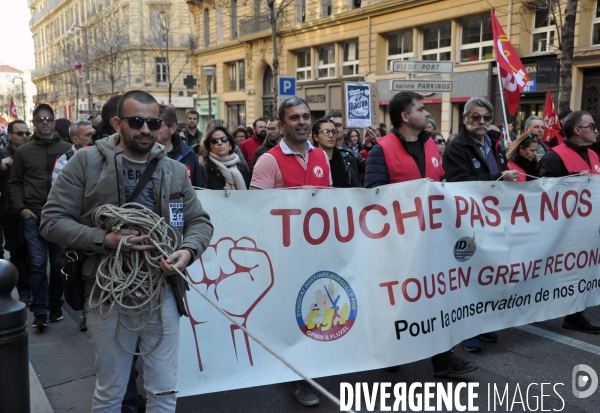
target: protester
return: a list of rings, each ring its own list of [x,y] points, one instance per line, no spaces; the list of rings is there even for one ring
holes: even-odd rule
[[[257,149],[262,146],[267,136],[267,124],[266,120],[262,118],[259,118],[254,121],[253,125],[254,131],[254,135],[246,140],[240,144],[240,149],[249,167],[252,172],[254,155]]]
[[[88,145],[94,145],[96,141],[100,139],[105,138],[116,133],[114,129],[111,124],[111,119],[117,116],[117,106],[122,94],[118,94],[111,97],[106,101],[102,107],[101,112],[101,122],[92,125],[96,131],[96,134],[92,136],[91,141],[88,141]]]
[[[490,102],[483,97],[472,97],[465,105],[463,113],[463,122],[464,126],[461,132],[444,151],[442,162],[446,174],[445,179],[450,182],[471,181],[495,181],[501,179],[505,181],[516,181],[520,172],[516,170],[507,170],[507,160],[505,154],[500,145],[501,133],[492,130],[491,126],[494,110]],[[498,339],[496,332],[490,332],[462,341],[466,351],[477,351],[483,348],[480,340],[495,343]]]
[[[234,138],[236,142],[236,146],[238,146],[239,148],[240,143],[248,139],[248,133],[245,127],[242,126],[238,126],[234,132]]]
[[[514,142],[514,141],[518,139],[518,138],[515,132],[514,131],[514,121],[513,123],[512,121],[507,123],[508,136],[510,140]]]
[[[23,221],[17,210],[16,212],[8,188],[9,177],[11,173],[15,153],[18,148],[24,145],[29,141],[30,133],[27,124],[22,120],[16,120],[8,123],[7,128],[8,143],[6,147],[0,148],[1,165],[0,172],[0,222],[4,235],[5,246],[10,254],[10,262],[14,264],[18,272],[18,279],[16,287],[19,295],[19,300],[29,306],[32,301],[32,296],[30,282],[30,277],[27,260],[28,250],[24,235]]]
[[[81,148],[85,147],[95,133],[95,130],[90,121],[80,120],[72,123],[69,128],[69,133],[72,144],[72,148],[59,157],[54,167],[52,174],[52,184],[54,184],[56,178],[64,166],[73,155]]]
[[[200,154],[198,159],[201,166],[203,164],[206,158],[204,137],[212,130],[219,126],[221,126],[227,129],[227,124],[224,120],[220,119],[212,119],[206,124],[204,132],[203,137],[200,142],[199,150]],[[241,163],[247,168],[249,167],[239,147],[236,145],[234,149],[239,158]]]
[[[70,149],[71,145],[54,135],[54,110],[48,104],[40,104],[33,110],[33,124],[37,131],[30,143],[20,146],[15,152],[9,182],[9,189],[14,208],[24,221],[24,233],[29,252],[30,276],[32,299],[30,310],[34,315],[33,327],[41,330],[47,327],[47,321],[54,322],[62,320],[63,289],[60,271],[60,261],[61,247],[40,237],[39,228],[39,218],[43,207],[46,202],[50,188],[52,170],[56,159]],[[50,276],[48,277],[48,259],[50,263]]]
[[[276,118],[271,118],[267,123],[267,136],[264,141],[263,145],[258,148],[255,153],[252,164],[255,165],[259,157],[261,156],[279,143],[282,137],[282,135],[279,126],[279,120]]]
[[[187,112],[186,119],[186,128],[180,134],[186,144],[191,147],[196,143],[201,141],[203,134],[202,132],[198,130],[197,126],[199,122],[199,113],[195,110],[191,110]]]
[[[97,142],[96,146],[76,153],[63,169],[51,191],[42,214],[41,234],[51,242],[60,242],[70,247],[82,249],[88,253],[83,267],[89,269],[83,273],[86,292],[91,292],[98,264],[108,251],[116,249],[124,236],[133,235],[127,241],[131,246],[121,249],[122,255],[131,250],[150,250],[156,247],[145,243],[150,237],[129,229],[107,232],[95,227],[90,215],[96,208],[107,204],[114,205],[135,201],[154,211],[168,222],[172,222],[171,202],[183,203],[183,222],[172,223],[173,227],[182,242],[171,256],[162,258],[156,271],[168,274],[166,286],[166,295],[159,311],[153,313],[144,330],[119,328],[117,337],[120,316],[115,309],[108,314],[108,304],[100,311],[96,294],[91,297],[88,312],[88,336],[95,351],[96,384],[92,402],[92,412],[119,411],[131,370],[132,356],[137,344],[144,355],[144,384],[147,396],[147,411],[175,412],[180,315],[186,315],[184,303],[185,285],[182,278],[174,274],[173,266],[182,272],[206,249],[212,236],[213,228],[189,180],[184,166],[168,158],[160,145],[156,144],[157,134],[160,124],[158,104],[152,96],[142,91],[131,91],[122,96],[118,106],[118,117],[112,119],[112,125],[119,133]],[[147,165],[155,165],[156,169],[136,199],[130,198]],[[137,316],[143,319],[150,317],[149,309]],[[180,194],[176,200],[172,194]],[[168,174],[169,179],[160,179]]]
[[[181,163],[187,167],[188,174],[193,186],[203,188],[205,183],[202,175],[202,171],[198,162],[198,158],[191,147],[186,144],[177,132],[177,119],[175,106],[171,105],[159,104],[159,114],[162,123],[157,136],[157,141],[164,146],[169,158]]]
[[[540,177],[562,177],[572,175],[600,174],[600,162],[597,154],[588,147],[596,142],[596,136],[598,130],[590,113],[583,111],[574,111],[565,118],[562,131],[565,137],[563,143],[552,148],[540,162]],[[583,310],[565,317],[561,327],[565,329],[581,331],[586,333],[595,334],[600,334],[600,326],[593,325],[585,316]]]
[[[54,134],[55,136],[59,136],[62,140],[68,143],[72,143],[70,137],[69,132],[69,128],[71,124],[70,120],[64,118],[60,118],[55,120],[55,125]]]
[[[222,126],[218,126],[205,134],[204,144],[205,150],[205,160],[202,166],[207,189],[247,190],[250,182],[250,175],[245,165],[241,163],[239,156],[234,151],[235,145],[235,141],[226,128]]]
[[[436,122],[432,119],[429,119],[426,124],[426,125],[425,129],[431,133],[435,132],[437,130],[437,126]]]
[[[432,132],[431,134],[431,138],[433,139],[437,146],[440,156],[440,158],[443,154],[445,150],[446,146],[446,142],[441,133],[437,132]]]
[[[537,179],[539,172],[539,162],[537,158],[537,152],[541,141],[538,136],[530,133],[525,133],[518,138],[512,145],[507,154],[508,163],[507,167],[511,170],[516,170],[520,173],[516,182],[523,182]]]
[[[338,188],[359,187],[361,186],[359,173],[354,156],[342,156],[342,150],[336,147],[337,131],[333,122],[326,118],[321,118],[314,123],[312,127],[312,135],[315,146],[320,148],[327,154],[330,164],[333,183],[332,186]]]
[[[544,144],[543,140],[545,128],[545,123],[543,119],[538,116],[531,116],[526,119],[524,126],[524,133],[530,133],[537,136],[540,140],[540,145],[538,148],[537,158],[541,159],[550,148]]]

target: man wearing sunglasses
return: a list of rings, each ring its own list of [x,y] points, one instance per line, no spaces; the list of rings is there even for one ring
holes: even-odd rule
[[[51,188],[51,177],[57,158],[69,150],[71,145],[54,135],[55,121],[53,108],[46,104],[40,104],[33,110],[33,124],[37,132],[29,143],[20,146],[15,152],[9,180],[9,190],[15,211],[19,213],[23,221],[25,238],[28,246],[30,266],[30,281],[32,296],[30,310],[34,315],[33,327],[41,330],[47,327],[47,321],[54,322],[62,320],[63,289],[60,268],[61,246],[40,238],[39,231],[39,218]],[[48,259],[50,263],[50,273],[49,280],[47,273]]]
[[[16,120],[9,123],[7,127],[8,143],[6,147],[0,148],[1,165],[0,174],[0,223],[4,233],[5,245],[10,254],[10,260],[17,268],[19,275],[17,286],[16,285],[19,295],[19,300],[30,306],[32,298],[29,275],[29,271],[27,267],[27,246],[23,234],[23,220],[15,210],[8,189],[8,183],[14,156],[16,149],[25,144],[29,141],[30,134],[27,124],[22,120]]]
[[[564,139],[562,143],[550,149],[540,162],[540,177],[562,177],[572,175],[579,175],[600,174],[600,163],[598,155],[588,147],[596,142],[598,130],[593,118],[589,112],[581,111],[574,111],[564,118],[563,127]],[[565,317],[562,324],[563,329],[575,330],[591,334],[600,334],[600,326],[593,325],[585,316],[583,311],[579,311]]]
[[[206,250],[212,236],[213,228],[190,182],[185,166],[169,158],[161,145],[156,144],[158,132],[162,125],[157,101],[146,92],[135,90],[124,94],[118,103],[117,116],[110,121],[118,133],[97,141],[95,146],[77,152],[65,166],[54,184],[42,213],[41,234],[49,240],[62,243],[69,247],[83,249],[88,254],[83,265],[83,281],[86,294],[90,295],[99,263],[108,251],[116,249],[124,236],[130,235],[124,254],[131,249],[141,251],[155,249],[146,243],[150,237],[129,229],[109,232],[96,228],[91,217],[93,210],[102,205],[120,205],[134,201],[154,211],[172,225],[181,243],[170,257],[161,257],[159,270],[168,275],[166,296],[159,312],[155,312],[151,318],[148,311],[139,314],[140,319],[150,319],[144,330],[131,331],[124,328],[119,329],[119,342],[128,349],[126,353],[117,342],[118,311],[113,311],[106,317],[91,305],[87,312],[88,336],[95,350],[96,386],[92,401],[92,412],[121,411],[121,405],[131,373],[133,356],[137,344],[144,355],[144,374],[148,411],[174,412],[176,406],[179,327],[180,315],[187,315],[184,304],[185,282],[175,272],[171,265],[182,271]],[[92,305],[99,301],[95,292],[90,298]],[[144,175],[147,167],[154,169],[151,176]],[[132,193],[140,191],[139,195],[132,199]],[[104,308],[104,315],[108,314],[108,308]]]

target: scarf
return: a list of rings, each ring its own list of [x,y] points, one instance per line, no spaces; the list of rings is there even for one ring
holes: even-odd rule
[[[246,185],[243,177],[237,166],[239,162],[239,158],[236,153],[223,157],[218,156],[211,152],[210,151],[209,156],[211,160],[215,165],[226,181],[226,188],[232,190],[247,190]]]

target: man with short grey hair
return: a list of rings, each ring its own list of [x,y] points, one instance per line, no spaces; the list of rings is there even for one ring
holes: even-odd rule
[[[86,144],[96,132],[90,121],[84,120],[79,120],[72,123],[69,127],[69,133],[72,143],[71,149],[59,157],[54,167],[52,175],[52,183],[53,185],[58,175],[72,156],[80,149],[88,145]]]
[[[547,145],[543,141],[544,134],[545,128],[545,123],[543,119],[538,116],[533,115],[526,119],[524,126],[524,133],[530,133],[537,136],[540,140],[541,144],[538,149],[538,159],[541,159],[549,149]]]

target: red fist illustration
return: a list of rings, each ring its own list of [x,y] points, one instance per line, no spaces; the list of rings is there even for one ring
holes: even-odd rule
[[[217,243],[210,246],[199,259],[201,270],[195,272],[190,268],[190,281],[237,321],[245,327],[249,316],[258,303],[264,298],[274,284],[274,275],[271,260],[266,252],[257,248],[255,241],[246,237],[236,240],[229,238],[222,238]],[[203,370],[200,352],[199,329],[202,328],[203,337],[210,334],[216,324],[228,326],[233,344],[236,360],[238,356],[234,333],[239,329],[236,325],[230,323],[222,314],[218,314],[218,318],[206,319],[208,302],[200,297],[195,297],[192,301],[186,296],[185,302],[195,340],[200,370]],[[250,365],[253,365],[252,356],[248,336],[244,333],[244,339]]]

